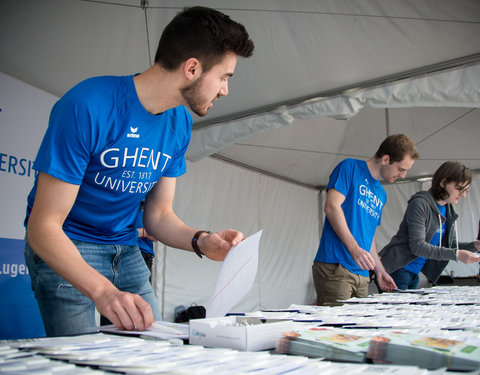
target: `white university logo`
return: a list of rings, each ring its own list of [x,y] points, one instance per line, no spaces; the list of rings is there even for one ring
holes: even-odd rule
[[[131,133],[128,133],[127,136],[129,138],[139,138],[140,136],[138,133],[137,135],[138,127],[135,128],[131,127],[130,128]]]

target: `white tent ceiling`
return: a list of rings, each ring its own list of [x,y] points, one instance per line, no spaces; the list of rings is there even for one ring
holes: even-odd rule
[[[59,96],[79,81],[90,76],[108,74],[130,74],[142,71],[149,67],[161,32],[166,24],[183,6],[202,5],[218,8],[245,25],[256,45],[255,55],[247,60],[240,60],[227,97],[219,101],[205,118],[196,118],[188,156],[191,161],[210,155],[288,180],[314,187],[326,185],[330,171],[338,161],[348,156],[369,158],[386,134],[403,132],[412,137],[420,150],[420,159],[413,167],[410,176],[430,175],[444,160],[459,160],[476,170],[480,170],[480,43],[480,2],[476,0],[319,0],[315,1],[249,0],[147,1],[144,8],[140,0],[85,1],[78,0],[1,0],[0,5],[0,71]]]

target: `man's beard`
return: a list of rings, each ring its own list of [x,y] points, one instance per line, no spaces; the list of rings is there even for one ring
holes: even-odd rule
[[[183,98],[187,103],[189,107],[193,112],[199,116],[205,116],[208,112],[208,106],[205,106],[204,102],[200,94],[200,89],[203,82],[203,76],[202,76],[189,85],[181,89],[181,93]]]

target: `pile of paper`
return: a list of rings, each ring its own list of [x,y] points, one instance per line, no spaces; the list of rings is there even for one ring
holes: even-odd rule
[[[122,335],[129,336],[135,336],[143,338],[152,338],[168,340],[169,339],[189,339],[189,325],[182,323],[174,323],[162,321],[155,321],[150,328],[144,331],[131,331],[121,330],[117,328],[113,325],[105,325],[99,327],[99,331],[102,332]]]
[[[445,368],[452,371],[480,371],[480,351],[479,340],[473,331],[438,331],[422,330],[393,330],[383,329],[379,330],[344,328],[332,328],[316,326],[312,326],[304,328],[297,328],[284,334],[277,344],[276,351],[280,353],[332,360],[359,363],[371,361],[376,364],[413,365],[424,369],[433,370]]]
[[[233,375],[245,374],[258,375],[313,375],[322,374],[335,375],[355,374],[430,375],[415,366],[403,366],[342,363],[329,362],[305,357],[274,354],[267,351],[257,352],[245,352],[228,349],[210,349],[192,345],[173,345],[171,341],[159,340],[143,340],[139,338],[104,334],[96,334],[72,337],[46,338],[15,342],[0,342],[0,373],[17,374],[53,374],[57,375],[84,374],[109,374],[114,373],[137,374],[158,374],[181,375],[200,374]]]
[[[365,355],[368,349],[371,335],[367,332],[361,332],[350,329],[340,329],[320,327],[312,327],[310,328],[297,330],[286,333],[278,342],[275,350],[280,353],[306,356],[316,358],[325,358],[331,360],[344,361],[360,363],[365,362]]]
[[[177,340],[145,340],[133,337],[115,335],[97,334],[69,337],[47,338],[15,343],[5,346],[5,350],[19,349],[24,353],[33,352],[52,359],[66,361],[70,364],[85,366],[90,366],[98,370],[134,374],[132,373],[198,374],[217,371],[234,374],[241,372],[254,372],[266,369],[275,369],[277,374],[281,372],[280,368],[289,370],[298,368],[313,362],[305,357],[296,357],[273,355],[268,352],[243,352],[227,349],[208,349],[195,345],[179,345]],[[31,363],[22,358],[23,362],[19,362],[17,354],[17,361],[11,364],[10,373],[14,374],[15,367],[32,371]],[[0,373],[2,373],[2,346],[0,346]],[[69,374],[76,374],[76,369],[70,369]],[[48,370],[49,362],[42,370]]]
[[[288,311],[298,311],[302,321],[315,321],[322,325],[335,326],[353,326],[357,328],[406,329],[423,329],[428,328],[433,329],[442,328],[446,330],[457,330],[462,329],[480,332],[480,286],[454,286],[446,288],[437,287],[411,291],[405,291],[397,293],[385,293],[362,298],[351,298],[342,306],[318,306],[293,304],[288,307]],[[294,315],[290,319],[297,320]]]
[[[441,337],[433,337],[411,333],[403,332],[382,332],[381,334],[372,338],[366,357],[371,359],[377,363],[403,364],[416,365],[423,368],[434,369],[445,367],[450,370],[461,371],[469,371],[480,370],[480,347],[460,341],[448,339]]]

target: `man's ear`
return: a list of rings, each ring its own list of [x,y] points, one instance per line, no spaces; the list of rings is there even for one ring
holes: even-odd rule
[[[390,156],[388,155],[383,155],[381,159],[382,163],[382,165],[386,165],[390,164]]]
[[[190,58],[184,62],[184,73],[187,79],[190,80],[194,80],[201,75],[201,65],[198,59],[194,58]]]

